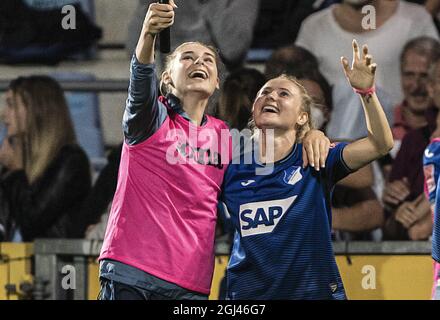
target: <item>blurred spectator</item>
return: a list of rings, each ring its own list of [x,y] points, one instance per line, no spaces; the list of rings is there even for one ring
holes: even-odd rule
[[[425,37],[420,37],[412,40],[407,43],[404,48],[401,55],[401,80],[404,97],[403,102],[395,107],[394,112],[394,124],[392,129],[395,143],[392,153],[394,158],[400,147],[402,139],[409,130],[426,126],[427,120],[425,115],[426,111],[432,104],[432,100],[428,93],[428,74],[430,65],[440,57],[440,44],[436,39]]]
[[[394,161],[388,184],[385,190],[383,200],[387,209],[387,220],[384,229],[384,238],[390,240],[424,240],[428,239],[432,231],[432,222],[429,202],[424,195],[423,153],[436,129],[437,123],[438,108],[440,107],[440,60],[437,60],[431,68],[429,72],[428,91],[434,105],[426,110],[427,125],[411,131],[407,133],[403,139],[401,147]]]
[[[371,166],[367,166],[349,176],[336,185],[333,193],[332,204],[332,227],[336,234],[336,239],[343,240],[375,240],[371,232],[372,230],[383,227],[384,219],[383,208],[372,188],[373,186],[374,178]]]
[[[251,117],[253,103],[257,93],[267,80],[262,73],[255,69],[244,68],[231,73],[226,79],[221,90],[220,95],[218,109],[218,117],[226,122],[231,129],[243,130],[247,125]]]
[[[438,31],[440,32],[440,0],[408,0],[406,1],[417,3],[425,6],[426,10],[430,13],[436,26]]]
[[[199,41],[208,45],[212,45],[218,48],[223,61],[230,71],[241,66],[245,58],[252,41],[253,32],[258,13],[260,0],[237,0],[233,1],[225,0],[193,0],[191,1],[183,1],[177,4],[178,6],[174,24],[171,31],[171,52],[183,42],[192,41]],[[148,7],[152,3],[158,1],[152,0],[139,0],[139,4],[134,16],[130,22],[127,48],[130,55],[132,55],[137,42]]]
[[[298,78],[303,76],[305,73],[309,74],[319,69],[316,57],[309,51],[300,46],[290,45],[275,50],[266,62],[265,67],[265,75],[267,79],[274,78],[284,73],[294,75]]]
[[[434,17],[439,13],[440,9],[440,1],[438,0],[422,0],[414,1],[414,0],[410,2],[418,2],[425,5],[425,7],[429,13],[430,12]]]
[[[424,5],[426,9],[432,16],[435,21],[436,25],[438,25],[438,14],[440,11],[440,0],[407,0],[405,1],[416,3],[422,5]]]
[[[260,8],[256,25],[255,26],[252,48],[271,49],[275,49],[289,44],[295,41],[302,22],[307,16],[328,6],[339,1],[335,0],[298,0],[294,1],[282,0],[261,0]]]
[[[43,10],[32,8],[21,0],[2,0],[0,3],[0,33],[1,37],[0,46],[0,62],[9,63],[36,63],[55,64],[67,58],[71,58],[74,54],[83,53],[87,51],[102,37],[102,30],[93,23],[79,4],[74,4],[76,21],[75,28],[63,28],[62,21],[65,16],[59,8]]]
[[[392,124],[392,110],[394,105],[401,101],[402,97],[399,69],[399,55],[405,43],[409,40],[419,36],[430,36],[438,39],[438,34],[428,12],[421,6],[403,1],[370,0],[358,1],[345,0],[340,4],[335,4],[308,17],[303,23],[296,44],[304,47],[312,52],[317,56],[321,70],[333,86],[333,102],[335,107],[328,128],[328,135],[335,139],[355,139],[365,136],[367,133],[363,118],[362,108],[358,99],[353,93],[344,76],[340,72],[340,57],[352,55],[350,46],[341,46],[340,43],[349,42],[356,38],[360,44],[367,43],[376,60],[381,67],[377,71],[377,79],[376,84],[380,98],[388,119]],[[371,22],[362,11],[364,5],[374,5],[376,14],[375,25],[366,25],[365,22]]]
[[[304,87],[313,100],[314,104],[311,109],[312,121],[316,129],[321,130],[325,132],[328,121],[329,121],[332,109],[331,94],[331,88],[326,80],[317,69],[315,72],[308,74],[305,73],[301,76],[297,78],[299,83]]]
[[[74,237],[98,240],[103,240],[107,224],[109,211],[116,190],[119,167],[122,149],[122,143],[119,146],[112,149],[107,157],[108,161],[104,168],[100,172],[90,192],[85,200],[79,213],[75,217],[74,222],[76,226],[75,229],[78,233]]]
[[[68,238],[75,234],[71,220],[73,216],[77,214],[82,202],[89,192],[91,183],[89,162],[85,153],[76,143],[75,135],[67,106],[61,87],[53,79],[43,76],[22,77],[12,81],[6,94],[6,105],[4,113],[4,121],[7,128],[7,136],[4,140],[0,150],[0,162],[4,168],[0,183],[0,197],[1,205],[0,220],[4,230],[3,241],[32,241],[36,238]]]

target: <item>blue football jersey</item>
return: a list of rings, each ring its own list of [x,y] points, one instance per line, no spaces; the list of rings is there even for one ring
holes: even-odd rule
[[[252,151],[252,163],[230,164],[225,176],[222,198],[228,209],[235,229],[233,248],[227,270],[227,299],[346,299],[345,292],[334,256],[331,238],[331,192],[336,182],[352,172],[343,162],[342,152],[347,143],[341,143],[330,149],[325,168],[317,171],[310,167],[302,169],[302,144],[296,144],[290,154],[284,159],[275,163],[269,170],[270,174],[264,175],[256,173],[264,167],[255,156],[258,151]]]
[[[435,261],[440,262],[440,198],[439,186],[440,164],[440,139],[434,139],[425,150],[423,160],[425,180],[425,186],[428,197],[431,204],[434,208],[432,243],[432,256]]]

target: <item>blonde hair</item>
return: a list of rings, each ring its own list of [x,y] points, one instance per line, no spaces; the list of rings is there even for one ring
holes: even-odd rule
[[[308,115],[308,119],[306,123],[302,125],[295,123],[296,139],[297,143],[301,143],[303,139],[307,132],[314,128],[311,114],[311,110],[314,105],[314,101],[309,95],[304,87],[298,82],[297,78],[286,74],[282,74],[274,79],[279,79],[279,78],[288,80],[292,82],[299,90],[301,95],[301,111],[306,113]],[[256,127],[254,119],[250,119],[249,126],[253,131]]]
[[[164,69],[160,81],[160,93],[164,96],[172,92],[172,88],[169,84],[165,84],[163,79],[164,73],[170,73],[171,71],[173,62],[179,52],[183,47],[187,45],[194,44],[200,45],[210,50],[214,53],[216,59],[216,63],[217,69],[219,73],[219,78],[222,64],[220,56],[218,51],[214,46],[207,45],[201,42],[196,41],[194,42],[186,42],[177,47],[173,52],[166,57]]]
[[[72,122],[63,91],[57,82],[51,78],[46,76],[31,76],[29,77],[20,77],[12,81],[9,87],[13,94],[16,106],[18,97],[21,98],[26,110],[26,117],[25,128],[20,128],[20,139],[23,158],[23,166],[28,179],[31,184],[40,177],[48,167],[63,146],[76,143],[75,135]]]

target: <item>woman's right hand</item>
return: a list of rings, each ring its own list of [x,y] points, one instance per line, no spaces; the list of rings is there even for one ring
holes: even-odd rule
[[[143,25],[144,32],[151,35],[155,35],[159,33],[163,30],[171,26],[174,22],[174,8],[178,8],[177,7],[174,2],[174,0],[170,0],[168,4],[154,3],[150,4],[149,8],[146,15]]]

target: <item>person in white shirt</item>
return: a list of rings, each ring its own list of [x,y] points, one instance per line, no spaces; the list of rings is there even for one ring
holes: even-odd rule
[[[342,56],[346,56],[351,53],[340,44],[355,38],[362,42],[369,43],[369,47],[374,51],[377,62],[382,66],[376,77],[376,86],[389,122],[393,123],[393,107],[403,99],[400,78],[400,55],[404,46],[409,40],[421,36],[427,36],[438,39],[438,34],[430,15],[423,6],[403,1],[369,0],[345,0],[340,4],[335,4],[328,8],[311,15],[302,24],[296,43],[312,52],[318,59],[321,71],[330,82],[333,87],[333,96],[334,108],[330,122],[327,128],[327,133],[331,139],[353,140],[367,135],[365,121],[358,101],[353,97],[351,88],[347,84],[344,78],[338,71],[339,65],[335,62]],[[375,29],[371,29],[373,20],[375,20]],[[373,15],[373,7],[375,12],[374,19],[370,19]]]

